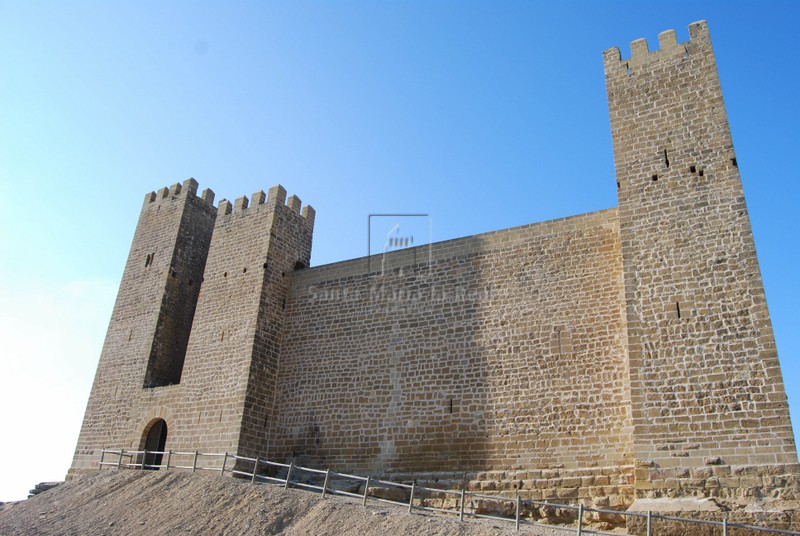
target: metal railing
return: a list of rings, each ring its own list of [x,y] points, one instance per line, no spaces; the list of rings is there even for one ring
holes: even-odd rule
[[[339,472],[328,469],[324,470],[271,461],[266,459],[239,456],[231,453],[204,453],[197,451],[161,451],[102,449],[99,468],[109,467],[120,469],[153,470],[159,469],[172,470],[204,471],[250,479],[251,483],[268,483],[320,492],[323,498],[329,495],[349,497],[361,500],[366,507],[368,500],[407,507],[409,514],[416,510],[456,516],[462,521],[468,518],[486,519],[514,523],[516,530],[526,525],[542,527],[585,535],[619,536],[619,533],[592,529],[587,514],[620,516],[626,518],[638,518],[644,522],[646,536],[657,536],[656,522],[660,521],[718,526],[722,536],[729,536],[733,528],[765,533],[800,536],[800,532],[731,522],[727,518],[719,521],[669,516],[648,512],[630,512],[540,501],[499,495],[486,495],[462,490],[452,490],[427,487],[416,483],[408,484]],[[538,522],[524,517],[524,512],[529,512],[534,508],[544,508],[548,510],[566,510],[575,512],[574,526]],[[407,500],[397,500],[381,494],[390,489],[401,489]],[[208,458],[222,461],[208,467],[199,463]],[[447,495],[455,499],[455,508],[446,507]],[[501,505],[495,508],[482,507],[481,501]],[[441,500],[441,506],[431,506],[432,502]],[[108,461],[106,456],[116,456],[115,461]],[[251,471],[243,470],[243,466],[251,465]],[[484,512],[505,513],[509,515],[495,515]],[[280,476],[285,469],[285,476]]]

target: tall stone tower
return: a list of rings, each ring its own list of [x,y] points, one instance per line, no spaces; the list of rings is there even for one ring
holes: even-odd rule
[[[77,446],[72,471],[86,467],[96,468],[95,450],[104,446],[129,443],[132,422],[142,391],[181,383],[184,359],[216,215],[213,205],[214,193],[206,189],[200,198],[196,195],[198,184],[193,178],[146,195],[108,329]]]
[[[660,50],[650,52],[644,39],[631,43],[632,57],[623,61],[617,47],[603,53],[616,167],[622,247],[635,459],[641,467],[695,467],[707,463],[742,464],[790,463],[797,461],[785,394],[750,225],[706,21],[690,24],[690,41],[678,44],[674,30],[659,34]],[[644,475],[637,474],[637,488]]]

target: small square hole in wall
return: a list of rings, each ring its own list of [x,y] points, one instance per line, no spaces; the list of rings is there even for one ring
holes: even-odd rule
[[[652,181],[654,181],[654,182],[658,180],[658,176],[659,175],[656,174],[652,175]]]
[[[691,165],[689,169],[690,173],[696,173],[697,169],[695,165]]]
[[[668,317],[678,320],[683,320],[692,317],[692,302],[684,298],[677,297],[673,297],[670,301],[666,303],[666,310]]]

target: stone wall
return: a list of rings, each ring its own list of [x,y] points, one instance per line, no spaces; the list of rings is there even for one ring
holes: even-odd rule
[[[620,246],[615,210],[601,212],[460,239],[388,254],[385,262],[367,258],[310,269],[295,275],[289,296],[278,382],[277,419],[271,431],[270,455],[280,459],[302,456],[324,465],[371,472],[475,470],[602,466],[631,462],[630,422],[624,344]]]

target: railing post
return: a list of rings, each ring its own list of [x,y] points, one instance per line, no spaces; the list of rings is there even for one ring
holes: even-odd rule
[[[646,523],[646,535],[648,536],[652,536],[652,512],[648,510],[647,514]]]
[[[255,483],[257,470],[259,463],[259,458],[257,457],[254,463],[253,471],[251,481],[251,483]]]
[[[578,515],[578,531],[577,533],[579,536],[583,534],[583,526],[582,528],[583,520],[583,503],[579,504]]]
[[[196,471],[197,463],[199,452],[196,450],[194,454],[192,469],[192,473],[194,473]]]
[[[723,519],[723,536],[728,536],[728,521],[727,517]]]
[[[99,470],[102,470],[103,466],[105,451],[105,449],[101,449],[101,457],[99,463]]]
[[[516,498],[515,513],[515,527],[516,531],[519,531],[520,527],[520,517],[521,503],[521,499],[518,493],[517,494]]]
[[[322,498],[325,498],[327,487],[329,480],[330,469],[328,468],[325,473],[324,484],[323,482]]]
[[[464,521],[465,501],[465,490],[462,486],[461,494],[460,507],[460,512],[459,517],[460,521]]]
[[[288,469],[285,485],[285,489],[288,489],[291,476],[294,466],[294,462],[292,461]]]
[[[118,471],[121,467],[122,460],[124,453],[124,449],[121,449],[119,453],[119,455],[117,467]]]
[[[228,454],[226,450],[223,460],[223,463],[221,469],[221,476],[224,476],[225,468],[227,461]]]
[[[416,483],[415,480],[412,484],[410,495],[409,505],[408,512],[412,514],[413,505],[415,490]]]
[[[168,470],[170,469],[170,465],[172,453],[173,452],[171,448],[168,452],[167,462],[166,466],[166,470]]]
[[[140,467],[140,470],[144,470],[145,466],[146,458],[147,454],[147,450],[145,449],[144,448],[143,455],[143,456]]]
[[[365,487],[363,499],[363,505],[366,506],[367,502],[368,493],[371,477],[371,475],[368,475],[365,485]]]

